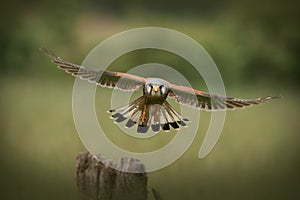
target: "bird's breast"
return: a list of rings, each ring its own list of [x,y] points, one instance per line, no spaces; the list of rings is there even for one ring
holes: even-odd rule
[[[162,104],[165,100],[165,98],[163,96],[159,95],[150,95],[146,97],[146,103],[150,105],[155,104]]]

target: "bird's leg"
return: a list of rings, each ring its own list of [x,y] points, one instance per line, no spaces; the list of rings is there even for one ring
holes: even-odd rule
[[[147,108],[148,110],[148,107],[146,103],[145,103],[142,108],[142,111],[140,116],[139,125],[146,126],[148,121],[149,114]]]

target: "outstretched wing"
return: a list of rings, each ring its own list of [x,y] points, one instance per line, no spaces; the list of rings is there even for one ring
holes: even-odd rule
[[[179,86],[172,84],[170,86],[170,91],[169,96],[176,99],[177,102],[181,104],[191,106],[194,108],[206,110],[220,110],[229,109],[242,108],[256,104],[259,104],[263,102],[269,101],[269,100],[278,98],[280,97],[272,97],[270,96],[262,98],[252,99],[243,99],[239,98],[225,97],[196,90],[192,88],[183,86]]]
[[[141,86],[146,82],[146,79],[142,77],[130,74],[123,73],[119,72],[113,72],[101,69],[94,69],[82,66],[65,61],[59,57],[50,50],[49,49],[41,48],[44,53],[51,58],[53,62],[57,64],[59,68],[74,76],[84,80],[88,80],[89,82],[94,83],[103,87],[116,88],[127,91],[131,91],[135,90]]]

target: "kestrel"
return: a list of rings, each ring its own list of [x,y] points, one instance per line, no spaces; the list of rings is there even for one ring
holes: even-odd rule
[[[167,98],[169,97],[175,99],[176,102],[196,109],[207,110],[219,110],[240,108],[268,101],[277,98],[269,96],[263,98],[249,99],[226,97],[208,93],[188,87],[175,85],[165,80],[158,78],[148,78],[120,72],[116,72],[100,69],[94,69],[82,66],[65,61],[56,55],[52,51],[43,48],[41,50],[45,52],[59,68],[72,75],[79,78],[104,87],[115,88],[125,91],[134,91],[140,88],[143,88],[143,95],[130,103],[120,108],[109,110],[115,122],[119,123],[127,120],[126,127],[129,128],[137,124],[137,133],[145,133],[151,128],[155,132],[159,132],[161,128],[165,131],[170,131],[170,126],[175,129],[179,129],[179,126],[186,126],[186,124],[189,120],[181,115],[168,103]]]

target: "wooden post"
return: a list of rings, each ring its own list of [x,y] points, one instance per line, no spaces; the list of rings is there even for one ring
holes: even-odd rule
[[[100,156],[96,157],[87,152],[85,153],[79,153],[76,159],[77,167],[77,185],[81,199],[86,200],[147,200],[148,193],[147,188],[147,176],[144,165],[138,160],[133,158],[121,158],[117,164],[115,164],[111,161],[107,160]],[[130,168],[135,171],[139,171],[141,173],[128,173],[122,171],[133,171],[131,170],[125,170]]]

